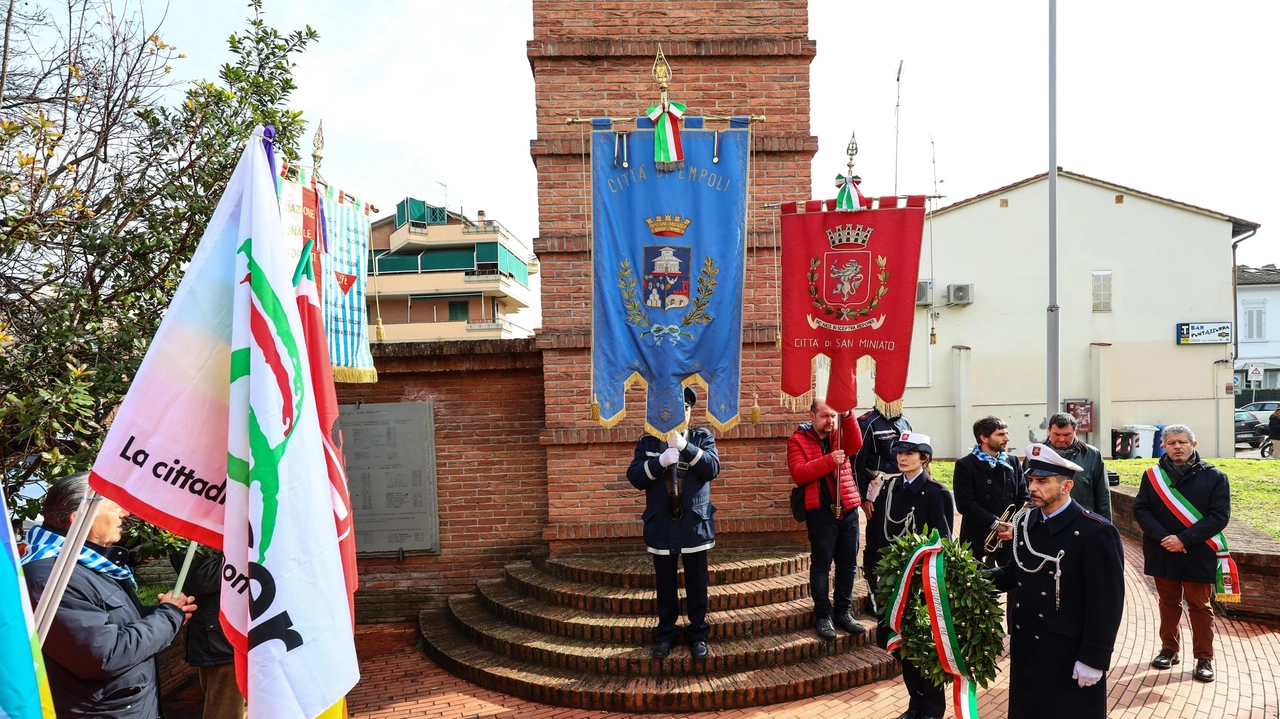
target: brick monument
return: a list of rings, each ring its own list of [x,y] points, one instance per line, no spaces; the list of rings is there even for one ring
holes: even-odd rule
[[[807,2],[792,0],[616,0],[607,4],[575,0],[534,0],[534,37],[527,50],[536,86],[537,137],[530,146],[538,177],[540,235],[533,243],[541,264],[543,328],[532,340],[380,344],[373,347],[380,383],[339,386],[343,403],[434,401],[440,537],[439,555],[361,558],[360,622],[417,618],[431,659],[457,675],[492,689],[560,705],[627,711],[687,711],[764,704],[834,691],[891,676],[898,664],[859,634],[821,641],[813,631],[805,527],[789,516],[785,440],[806,415],[787,412],[780,404],[779,233],[776,202],[808,199],[816,138],[809,135],[809,68],[817,47],[808,37]],[[716,435],[723,469],[712,489],[717,543],[710,556],[711,657],[695,660],[683,646],[661,661],[648,656],[655,616],[653,569],[641,538],[644,497],[624,479],[644,417],[642,389],[627,393],[627,418],[609,430],[591,419],[590,357],[592,329],[589,129],[570,118],[635,117],[658,98],[650,72],[660,45],[672,68],[671,99],[688,105],[687,115],[765,115],[754,127],[746,247],[740,424]],[[859,582],[854,609],[860,611],[866,591]]]

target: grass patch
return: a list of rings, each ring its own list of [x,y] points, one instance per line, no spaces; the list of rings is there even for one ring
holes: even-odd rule
[[[136,593],[141,603],[145,606],[154,606],[158,604],[157,595],[166,592],[172,591],[174,585],[170,584],[143,584],[137,588]]]
[[[1280,540],[1280,462],[1248,459],[1215,459],[1210,462],[1227,474],[1232,488],[1232,521],[1244,523]],[[1145,458],[1126,460],[1110,460],[1105,462],[1105,467],[1118,473],[1122,484],[1136,487],[1140,485],[1141,476],[1156,460]],[[946,486],[952,487],[954,462],[934,460],[930,469],[931,475]]]

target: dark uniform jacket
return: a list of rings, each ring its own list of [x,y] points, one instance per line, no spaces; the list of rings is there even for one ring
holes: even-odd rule
[[[627,472],[627,479],[635,488],[646,491],[646,508],[642,516],[644,540],[650,552],[657,554],[679,553],[709,549],[714,543],[714,514],[716,510],[710,503],[710,483],[718,474],[720,466],[714,438],[708,430],[696,427],[688,433],[688,444],[681,454],[681,460],[689,465],[681,493],[682,516],[676,521],[670,520],[670,506],[665,479],[669,471],[675,471],[676,465],[663,469],[658,458],[668,447],[666,442],[647,434],[637,441],[634,458]]]
[[[1225,529],[1229,520],[1231,503],[1228,477],[1213,465],[1201,460],[1196,452],[1187,465],[1178,468],[1167,455],[1159,460],[1174,488],[1201,513],[1203,518],[1187,528],[1159,497],[1144,474],[1133,508],[1134,518],[1143,531],[1144,574],[1175,581],[1210,583],[1216,582],[1217,557],[1215,552],[1205,541]],[[1168,551],[1161,546],[1160,540],[1169,535],[1176,535],[1186,548],[1186,553]]]
[[[160,714],[156,655],[173,641],[183,622],[183,612],[171,603],[144,608],[128,583],[76,564],[42,650],[55,709],[59,717],[87,716],[120,719],[156,719]],[[33,606],[41,597],[56,558],[32,561],[23,568]]]
[[[924,472],[909,483],[902,476],[886,479],[873,505],[873,514],[867,524],[866,541],[869,553],[868,567],[874,571],[874,563],[879,562],[879,550],[889,545],[890,540],[905,532],[924,532],[926,525],[930,531],[937,529],[943,538],[951,538],[955,509],[951,491]]]
[[[220,595],[224,557],[220,553],[213,556],[199,556],[194,559],[182,589],[183,593],[194,598],[197,608],[189,618],[186,643],[186,659],[189,665],[196,667],[213,666],[234,662],[234,651],[223,631],[220,621]],[[169,555],[175,571],[179,571],[185,557],[181,552]]]
[[[855,475],[861,495],[865,497],[867,486],[874,478],[877,471],[893,474],[897,472],[896,457],[891,451],[892,444],[904,433],[911,431],[911,425],[903,415],[891,420],[874,409],[858,417],[858,424],[863,433],[862,444],[855,457],[854,464]]]
[[[958,536],[959,542],[968,542],[975,557],[985,556],[984,544],[993,524],[1011,503],[1020,509],[1029,499],[1027,483],[1018,458],[1008,457],[1009,467],[998,462],[994,468],[971,453],[954,464],[953,488],[956,506],[963,519]],[[1001,545],[998,555],[1002,564],[1010,558],[1010,546],[1007,542]]]
[[[1123,551],[1116,527],[1073,500],[1058,514],[1045,521],[1040,510],[1032,509],[1026,536],[1019,521],[1015,526],[1016,557],[1027,570],[1036,569],[1042,561],[1028,551],[1027,542],[1040,554],[1056,557],[1061,550],[1060,602],[1055,603],[1054,564],[1047,562],[1038,573],[1024,571],[1014,561],[993,571],[991,577],[1000,591],[1016,590],[1011,641],[1009,719],[1102,719],[1106,713],[1106,675],[1091,687],[1081,688],[1072,676],[1075,661],[1103,671],[1109,669],[1114,643],[1121,619],[1124,599]]]

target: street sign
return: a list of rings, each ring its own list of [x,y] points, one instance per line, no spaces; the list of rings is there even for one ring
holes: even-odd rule
[[[1232,340],[1232,322],[1177,323],[1175,340],[1178,345],[1212,344],[1230,344]]]
[[[1248,364],[1246,367],[1246,378],[1250,381],[1262,381],[1264,377],[1263,367],[1259,364]]]

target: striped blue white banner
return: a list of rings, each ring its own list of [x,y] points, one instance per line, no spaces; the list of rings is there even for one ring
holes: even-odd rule
[[[362,205],[358,208],[349,202],[327,197],[325,193],[318,193],[325,227],[322,295],[325,313],[324,318],[335,382],[369,383],[378,381],[369,348],[367,312],[365,295],[370,239],[370,220]]]

